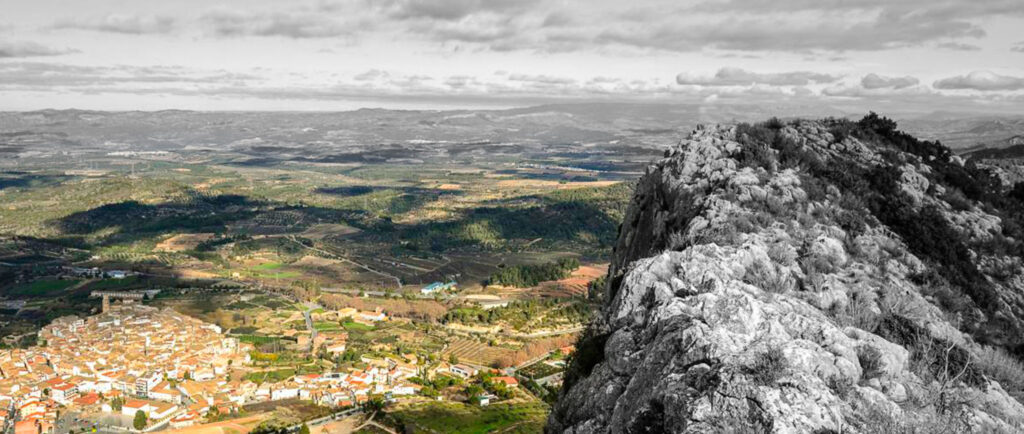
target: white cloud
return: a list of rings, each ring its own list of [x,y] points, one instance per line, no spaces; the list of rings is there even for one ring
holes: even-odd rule
[[[830,83],[839,80],[840,76],[804,71],[773,73],[760,73],[752,72],[739,68],[726,67],[720,69],[712,76],[702,76],[685,73],[680,73],[676,78],[677,84],[684,85],[719,86],[746,86],[759,84],[773,86],[803,86],[813,83]]]
[[[905,88],[919,84],[919,80],[917,78],[909,76],[899,77],[887,77],[872,73],[865,76],[861,79],[861,85],[866,89],[885,89],[883,88],[900,89]]]
[[[1001,75],[988,71],[975,71],[966,75],[956,76],[943,79],[936,81],[933,85],[936,89],[959,90],[1000,91],[1008,91],[1024,89],[1024,78]]]
[[[31,57],[54,56],[78,52],[75,50],[66,48],[61,49],[45,46],[34,42],[26,41],[12,41],[8,42],[0,41],[0,58],[14,58]]]
[[[381,2],[385,10],[392,16],[403,19],[430,19],[455,21],[460,20],[470,15],[485,13],[513,13],[522,11],[532,6],[538,0],[388,0]]]
[[[158,34],[169,33],[175,29],[177,22],[175,18],[167,16],[147,16],[115,14],[111,14],[97,19],[75,19],[59,21],[53,27],[59,29],[73,29],[126,34]]]
[[[295,8],[285,11],[240,11],[225,9],[214,10],[206,13],[200,17],[201,24],[209,34],[220,37],[243,37],[247,36],[282,37],[297,39],[318,38],[329,38],[343,36],[352,36],[364,29],[365,24],[337,17],[338,14],[323,10],[300,8]]]
[[[939,48],[956,51],[979,51],[982,49],[977,45],[955,42],[946,42],[937,44],[938,49]]]

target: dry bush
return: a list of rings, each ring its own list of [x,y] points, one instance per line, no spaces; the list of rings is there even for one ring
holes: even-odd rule
[[[862,380],[867,380],[881,376],[882,372],[882,364],[881,360],[882,356],[879,350],[873,346],[869,345],[865,345],[857,348],[857,355],[859,363],[862,369]]]
[[[756,354],[753,363],[745,368],[745,372],[753,377],[754,381],[758,384],[766,386],[774,386],[780,378],[787,374],[789,370],[789,362],[785,357],[781,349],[777,347],[773,347],[763,352]]]
[[[896,415],[877,407],[870,407],[862,416],[862,420],[859,424],[859,432],[866,434],[962,434],[971,433],[972,429],[966,419],[966,414],[960,413],[934,414],[927,411],[916,414],[905,412],[901,415]]]
[[[833,375],[828,378],[826,382],[827,385],[834,394],[840,398],[845,400],[854,386],[853,380],[845,376]]]
[[[751,267],[747,269],[743,281],[770,293],[784,293],[795,287],[795,282],[790,274],[778,269],[771,264],[767,264],[760,262],[754,262]]]
[[[784,266],[788,266],[794,264],[797,258],[797,254],[796,250],[786,243],[782,242],[778,242],[771,245],[768,250],[767,254],[770,259],[776,263]]]
[[[879,319],[874,301],[870,298],[866,292],[854,292],[850,294],[850,301],[844,305],[839,306],[833,305],[828,312],[831,317],[841,326],[849,326],[868,331],[874,330],[878,326]]]
[[[986,346],[982,346],[978,352],[976,362],[983,372],[992,379],[1000,383],[1003,388],[1010,392],[1017,393],[1024,391],[1024,363],[1001,348]]]
[[[818,273],[819,274],[830,274],[835,272],[837,268],[832,259],[828,257],[815,255],[808,253],[808,254],[800,258],[799,263],[806,274]]]
[[[826,285],[828,281],[828,275],[820,272],[813,268],[806,268],[805,270],[804,289],[813,291],[814,292],[821,292],[826,290]]]

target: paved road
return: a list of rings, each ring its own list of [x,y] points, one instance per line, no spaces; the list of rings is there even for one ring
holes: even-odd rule
[[[535,380],[539,385],[545,386],[550,383],[558,381],[561,381],[564,373],[565,372],[559,372],[537,380]]]
[[[309,352],[312,348],[313,342],[315,341],[318,335],[318,331],[315,328],[311,316],[311,311],[322,308],[320,305],[312,302],[305,302],[304,304],[307,309],[303,311],[303,315],[306,323],[307,329],[310,333],[310,340],[309,347],[305,349]]]

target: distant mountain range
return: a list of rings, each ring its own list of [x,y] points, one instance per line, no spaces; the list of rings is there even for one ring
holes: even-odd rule
[[[1017,135],[1005,140],[979,147],[978,149],[962,153],[965,157],[977,159],[997,159],[1024,158],[1024,135]]]
[[[899,119],[900,128],[924,139],[939,140],[945,145],[960,153],[975,151],[984,148],[1001,148],[1013,145],[1012,138],[1024,135],[1024,116],[1017,118],[1012,118],[997,116],[977,117],[979,116],[961,117],[945,113],[940,113],[918,118]]]
[[[387,144],[471,143],[483,146],[488,143],[530,146],[587,144],[609,144],[615,146],[632,146],[660,150],[700,124],[751,122],[771,117],[792,118],[849,117],[857,120],[865,113],[852,113],[833,108],[748,105],[592,103],[548,105],[504,110],[453,110],[445,111],[364,109],[346,112],[201,112],[172,110],[152,112],[108,112],[77,110],[46,110],[30,112],[0,112],[0,153],[10,154],[55,145],[64,150],[86,147],[101,147],[106,150],[141,151],[210,148],[220,150],[275,149],[309,153],[351,151],[353,147]],[[1024,135],[1024,117],[961,115],[944,111],[921,116],[896,117],[902,129],[927,139],[938,140],[954,150],[999,147],[1009,138]]]

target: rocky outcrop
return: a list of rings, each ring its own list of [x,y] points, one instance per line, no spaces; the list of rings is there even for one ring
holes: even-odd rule
[[[941,205],[942,215],[969,237],[984,238],[999,232],[999,219],[976,208],[954,211],[938,198],[948,193],[925,174],[930,166],[919,157],[904,153],[897,159],[874,143],[833,135],[834,127],[818,122],[796,122],[772,131],[776,145],[752,149],[752,140],[733,126],[700,127],[648,170],[638,183],[614,252],[602,312],[582,338],[566,377],[564,390],[549,419],[547,430],[552,433],[859,432],[1021,432],[1024,428],[1024,407],[1005,390],[977,356],[982,348],[965,329],[964,322],[940,303],[928,277],[936,264],[913,254],[900,236],[862,208],[870,208],[846,188],[815,176],[839,158],[864,170],[888,166],[909,210]],[[1020,298],[1022,278],[1016,271],[992,284]],[[985,266],[1004,270],[1021,261],[1012,255],[985,260]]]

